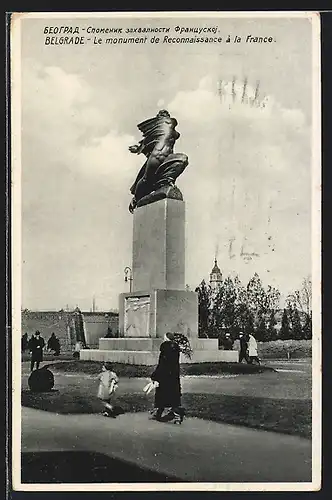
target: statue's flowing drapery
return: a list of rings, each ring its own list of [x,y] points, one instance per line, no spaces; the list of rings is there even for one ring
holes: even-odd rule
[[[174,185],[177,178],[184,170],[188,164],[188,157],[182,153],[174,153],[173,148],[176,140],[181,136],[175,129],[177,125],[176,119],[171,117],[168,111],[160,110],[156,117],[148,119],[138,124],[138,129],[143,133],[143,139],[137,144],[129,147],[130,152],[137,154],[144,154],[147,158],[140,170],[130,190],[133,197],[129,209],[132,213],[136,207],[145,205],[166,197],[182,199],[181,191]]]

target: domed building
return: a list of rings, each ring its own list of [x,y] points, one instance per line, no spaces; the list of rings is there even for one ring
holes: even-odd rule
[[[214,266],[210,274],[210,278],[209,282],[212,290],[214,291],[212,292],[217,292],[221,285],[222,281],[222,274],[217,262],[217,260],[215,257]]]

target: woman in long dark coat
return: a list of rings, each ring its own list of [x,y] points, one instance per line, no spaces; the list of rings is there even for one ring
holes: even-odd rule
[[[152,414],[152,419],[164,421],[169,421],[174,420],[174,423],[182,423],[184,413],[181,405],[180,363],[179,362],[181,351],[190,356],[191,352],[189,341],[184,335],[179,334],[167,333],[165,336],[165,341],[161,344],[158,364],[151,376],[151,380],[158,382],[158,386],[155,391],[155,399],[154,410]],[[163,412],[167,407],[169,410],[165,417],[162,417]]]

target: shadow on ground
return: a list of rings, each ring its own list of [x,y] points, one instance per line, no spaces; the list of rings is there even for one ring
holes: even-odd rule
[[[117,459],[113,459],[102,454],[90,452],[72,452],[63,451],[59,452],[44,452],[22,453],[22,483],[44,484],[53,483],[119,483],[174,482],[183,482],[183,479],[172,478],[156,472],[150,471]]]

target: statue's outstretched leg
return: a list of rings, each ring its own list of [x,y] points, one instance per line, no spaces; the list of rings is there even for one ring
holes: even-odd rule
[[[188,164],[188,158],[186,154],[180,153],[176,153],[168,156],[164,162],[160,166],[157,170],[155,175],[156,181],[154,187],[156,189],[166,184],[173,185],[178,177],[180,176]]]
[[[143,197],[150,193],[152,190],[152,183],[147,181],[146,177],[142,177],[137,183],[134,197],[137,202]]]

